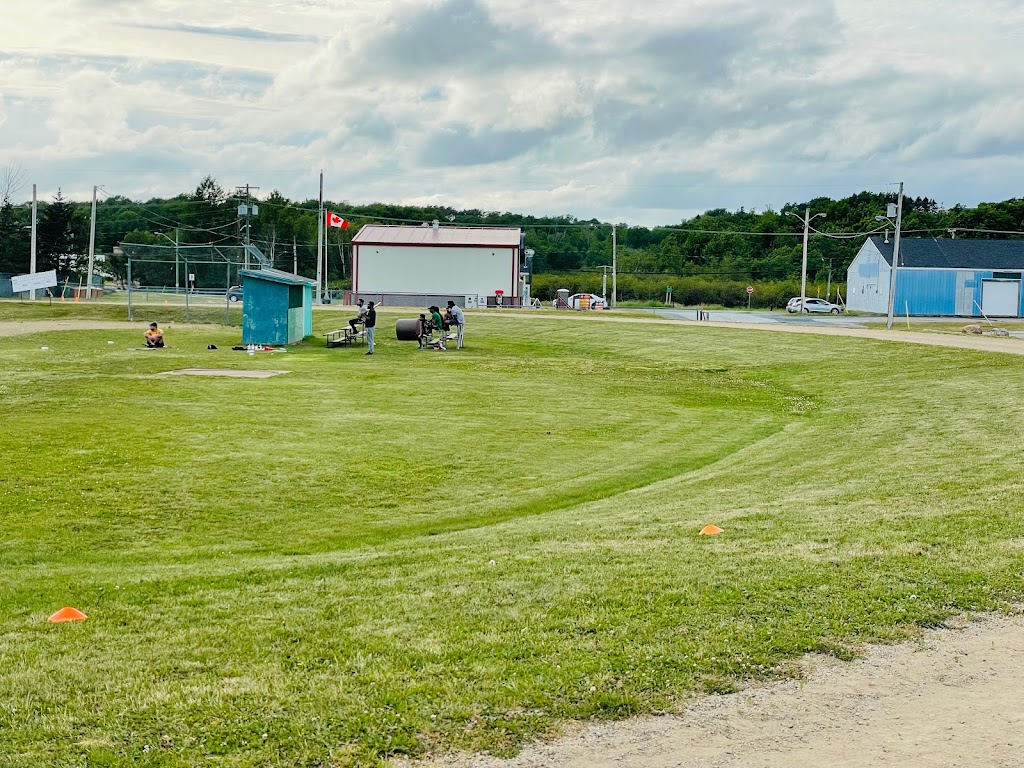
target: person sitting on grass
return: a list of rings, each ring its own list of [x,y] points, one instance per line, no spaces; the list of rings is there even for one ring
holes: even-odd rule
[[[158,322],[151,322],[145,333],[145,343],[147,348],[162,348],[165,346],[164,341],[164,336],[163,332],[158,326]]]

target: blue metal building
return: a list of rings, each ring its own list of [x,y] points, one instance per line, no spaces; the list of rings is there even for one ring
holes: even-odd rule
[[[242,344],[281,345],[295,343],[312,334],[312,291],[315,281],[293,274],[277,270],[264,268],[259,270],[239,270],[243,292],[243,321]]]
[[[899,261],[896,278],[895,313],[901,315],[1019,317],[1024,316],[1024,295],[1021,290],[1024,267],[1024,241],[996,240],[902,238],[900,245]],[[847,305],[850,310],[887,314],[894,244],[892,238],[873,236],[866,241],[849,267],[847,275]]]

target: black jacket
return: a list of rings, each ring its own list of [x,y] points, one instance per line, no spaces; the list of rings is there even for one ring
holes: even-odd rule
[[[375,309],[372,308],[367,311],[365,319],[364,328],[374,328],[376,323],[376,314]]]

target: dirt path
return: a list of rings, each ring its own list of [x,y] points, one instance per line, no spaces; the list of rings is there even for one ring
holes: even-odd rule
[[[925,632],[917,643],[871,648],[864,658],[849,664],[818,657],[805,658],[806,679],[770,685],[735,694],[700,698],[677,716],[648,717],[622,722],[590,725],[555,741],[529,747],[514,760],[500,760],[483,756],[467,756],[421,761],[414,765],[459,768],[593,768],[636,766],[647,768],[729,768],[755,766],[770,768],[843,768],[885,766],[934,767],[943,766],[1024,767],[1024,617],[988,616],[956,628]]]
[[[138,330],[141,334],[148,323],[142,322],[112,321],[99,321],[72,319],[70,320],[50,320],[6,321],[0,322],[0,337],[56,331],[81,330]],[[179,328],[209,328],[212,326],[181,324],[176,323],[165,326]]]
[[[919,331],[893,331],[874,329],[856,328],[772,325],[763,324],[721,323],[715,327],[765,331],[772,332],[797,333],[852,337],[891,342],[899,342],[935,346],[1024,355],[1024,343],[1021,339],[989,336]]]

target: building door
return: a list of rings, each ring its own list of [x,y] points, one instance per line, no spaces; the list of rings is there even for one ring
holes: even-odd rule
[[[1010,280],[983,280],[982,287],[982,310],[985,315],[991,317],[1019,317],[1020,301],[1020,281]]]

